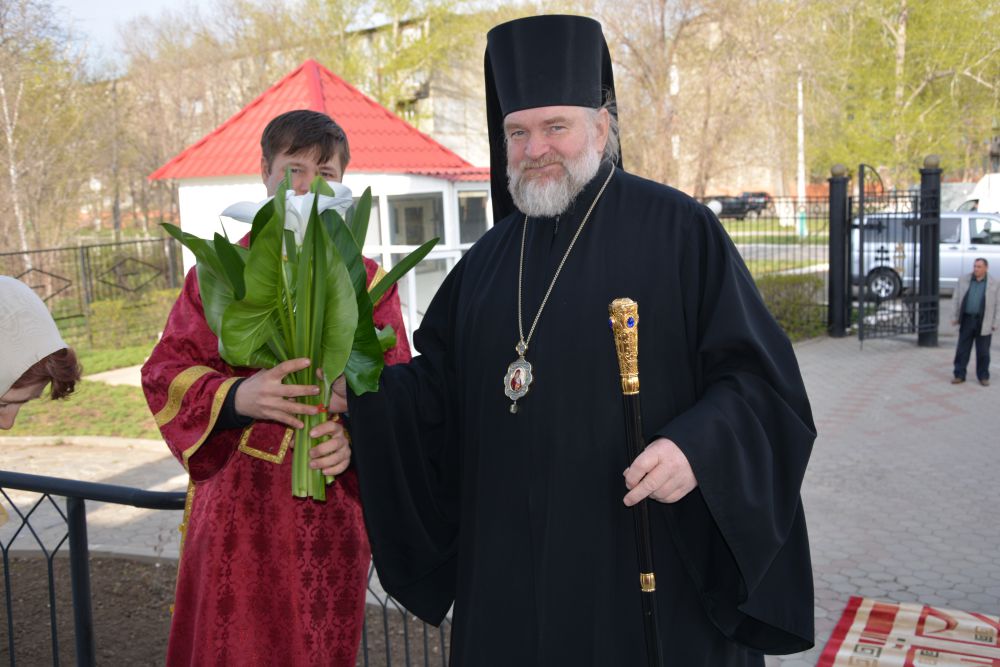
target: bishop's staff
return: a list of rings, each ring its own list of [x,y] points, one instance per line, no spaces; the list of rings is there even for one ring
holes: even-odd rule
[[[616,345],[624,404],[627,457],[630,463],[638,457],[643,445],[643,436],[640,407],[638,361],[638,304],[627,297],[613,300],[609,306],[610,322]],[[634,522],[639,568],[639,578],[648,665],[652,667],[661,667],[659,632],[656,615],[654,574],[647,500],[643,499],[631,508]]]

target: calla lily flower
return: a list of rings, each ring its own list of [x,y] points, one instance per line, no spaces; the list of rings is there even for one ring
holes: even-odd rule
[[[302,245],[314,201],[317,197],[317,212],[321,214],[328,210],[334,210],[343,218],[353,203],[352,191],[340,182],[327,181],[335,196],[310,193],[298,195],[292,190],[287,190],[285,198],[286,209],[284,220],[284,229],[292,231],[297,245]],[[226,208],[220,215],[251,224],[258,212],[274,198],[270,197],[258,203],[244,201],[235,203]]]

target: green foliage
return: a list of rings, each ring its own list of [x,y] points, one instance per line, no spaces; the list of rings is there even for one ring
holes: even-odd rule
[[[766,306],[793,342],[822,335],[826,332],[826,308],[820,305],[825,301],[823,293],[824,284],[822,278],[814,274],[790,275],[771,274],[754,278]]]
[[[178,289],[166,289],[144,292],[136,299],[110,299],[91,302],[87,316],[59,320],[60,329],[67,343],[76,348],[105,349],[114,349],[126,346],[146,346],[151,349],[157,338],[178,295]]]
[[[827,177],[830,165],[839,162],[851,166],[863,162],[880,168],[888,186],[904,186],[917,180],[917,169],[927,154],[940,154],[943,168],[968,180],[981,168],[985,141],[992,135],[991,124],[1000,111],[997,83],[1000,79],[1000,51],[997,47],[996,25],[1000,18],[997,3],[974,0],[928,1],[856,0],[845,3],[811,3],[811,26],[823,25],[823,32],[813,30],[806,58],[810,82],[807,103],[807,153],[814,177]]]

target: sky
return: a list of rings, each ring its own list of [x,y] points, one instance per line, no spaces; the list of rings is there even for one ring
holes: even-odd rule
[[[64,23],[79,40],[86,43],[88,58],[92,61],[102,58],[113,59],[119,42],[118,26],[139,15],[156,16],[164,9],[178,4],[177,0],[143,0],[139,2],[135,0],[53,0],[53,6],[64,12]]]

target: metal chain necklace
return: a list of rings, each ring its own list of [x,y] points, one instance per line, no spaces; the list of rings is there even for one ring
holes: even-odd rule
[[[537,326],[541,315],[563,267],[569,256],[579,236],[616,170],[612,168],[571,240],[559,264],[544,296],[526,338],[524,334],[522,308],[523,292],[523,271],[526,234],[528,219],[526,214],[523,225],[518,276],[518,318],[519,340],[515,347],[518,357],[510,364],[504,377],[504,392],[512,401],[510,413],[517,413],[517,401],[526,395],[533,380],[533,366],[525,358],[530,340]]]

